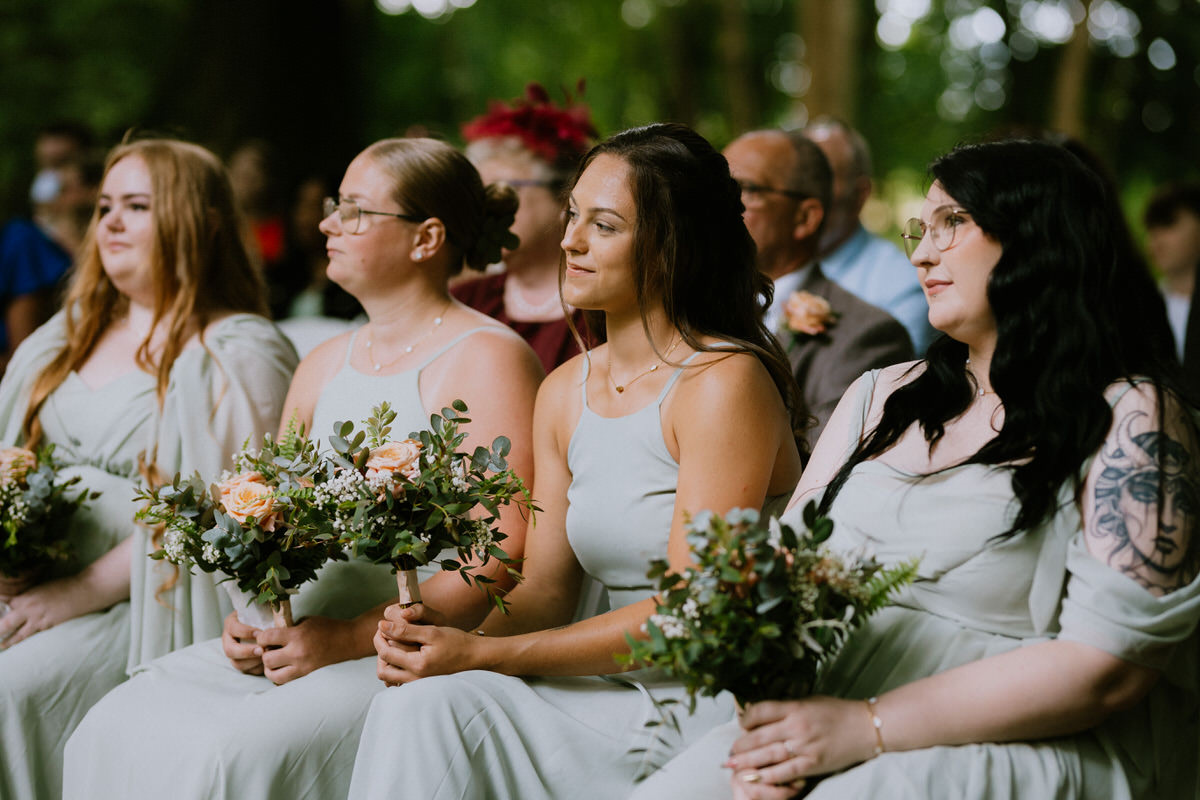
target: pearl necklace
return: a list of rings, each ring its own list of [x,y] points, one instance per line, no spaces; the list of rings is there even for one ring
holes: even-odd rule
[[[450,305],[449,300],[438,316],[434,318],[432,328],[405,346],[402,351],[385,364],[375,360],[372,349],[373,339],[369,336],[365,343],[368,359],[371,363],[375,372],[379,372],[385,367],[391,367],[404,356],[411,353],[417,345],[434,334],[443,322],[443,318]]]
[[[613,387],[618,394],[622,394],[628,387],[641,378],[657,370],[683,339],[680,337],[667,349],[663,355],[659,357],[659,361],[622,384],[618,384],[613,377],[611,355],[611,344],[608,354],[608,378]]]

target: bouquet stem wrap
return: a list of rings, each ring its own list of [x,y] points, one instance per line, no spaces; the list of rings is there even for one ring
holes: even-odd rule
[[[399,597],[399,604],[403,607],[408,607],[421,602],[421,598],[419,586],[419,578],[415,568],[398,567],[396,574]]]
[[[238,588],[235,582],[231,580],[221,584],[229,595],[238,619],[242,624],[259,629],[265,629],[289,627],[294,626],[289,598],[284,598],[276,604],[263,604],[256,602],[255,596]]]

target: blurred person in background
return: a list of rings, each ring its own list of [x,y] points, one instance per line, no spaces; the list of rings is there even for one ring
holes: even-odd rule
[[[327,277],[328,258],[326,237],[318,228],[324,216],[323,202],[325,197],[336,193],[336,183],[323,175],[310,175],[302,180],[293,192],[287,220],[284,256],[272,271],[269,289],[272,315],[303,357],[321,343],[351,328],[364,313],[361,304],[340,286]]]
[[[905,328],[887,312],[860,299],[825,276],[816,254],[834,182],[829,162],[815,143],[798,133],[762,129],[744,134],[724,149],[731,173],[741,188],[745,225],[755,242],[757,268],[774,282],[774,298],[764,314],[764,322],[785,350],[809,411],[816,417],[816,425],[807,434],[809,445],[814,445],[844,391],[865,371],[912,359],[913,349]]]
[[[547,373],[580,351],[565,318],[568,310],[559,294],[560,240],[563,232],[561,191],[597,134],[587,106],[569,101],[562,108],[554,104],[542,86],[530,83],[524,97],[509,104],[494,101],[486,113],[463,126],[467,157],[477,166],[485,182],[505,182],[517,190],[520,202],[513,231],[519,239],[517,247],[503,250],[504,272],[456,285],[452,291],[456,299],[509,325],[527,340],[539,356]]]
[[[102,161],[89,153],[92,134],[80,124],[63,122],[46,126],[39,131],[34,147],[34,158],[37,170],[30,192],[31,216],[10,219],[0,230],[0,374],[21,341],[49,318],[56,308],[56,291],[80,247],[91,213],[102,170]]]
[[[248,242],[251,252],[263,269],[269,284],[273,283],[273,271],[284,255],[285,237],[285,223],[276,181],[274,151],[270,144],[260,139],[249,139],[237,146],[227,160],[229,176],[237,203],[248,227]]]
[[[1200,182],[1170,183],[1159,188],[1152,196],[1146,207],[1143,218],[1146,229],[1146,243],[1151,261],[1161,275],[1160,290],[1164,299],[1178,358],[1182,361],[1185,355],[1186,328],[1196,281],[1197,266],[1200,262]]]
[[[833,196],[827,212],[818,255],[825,275],[848,291],[869,303],[885,310],[903,324],[910,336],[916,355],[921,356],[936,333],[927,319],[928,307],[914,271],[901,250],[893,242],[868,232],[860,221],[860,215],[872,191],[872,161],[868,144],[860,133],[840,120],[822,116],[805,128],[803,133],[820,147],[828,159],[833,170]]]

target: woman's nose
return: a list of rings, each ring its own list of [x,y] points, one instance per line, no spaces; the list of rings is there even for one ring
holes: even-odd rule
[[[915,267],[922,267],[937,263],[941,253],[933,246],[930,235],[927,232],[918,242],[910,258],[910,263]]]
[[[105,227],[111,230],[119,230],[123,229],[123,218],[120,206],[114,205],[103,216],[102,222]]]
[[[336,232],[335,230],[338,226],[339,221],[338,212],[335,210],[324,217],[318,224],[318,230],[323,234],[327,236],[332,236]]]
[[[579,235],[578,230],[579,226],[572,222],[568,222],[565,229],[563,237],[560,243],[561,249],[567,252],[580,252],[583,248],[583,238]]]

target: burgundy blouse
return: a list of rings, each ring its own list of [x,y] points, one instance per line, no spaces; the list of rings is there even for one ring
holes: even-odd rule
[[[527,341],[539,357],[547,374],[555,368],[580,352],[565,318],[543,322],[513,321],[506,315],[503,298],[506,273],[499,273],[460,283],[451,288],[451,294],[461,302],[509,326]],[[574,321],[581,334],[585,334],[582,312],[576,310],[573,314]]]

